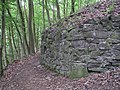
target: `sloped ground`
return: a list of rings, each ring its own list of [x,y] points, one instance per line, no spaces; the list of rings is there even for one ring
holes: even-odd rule
[[[0,90],[120,90],[120,68],[117,68],[110,71],[105,72],[105,73],[98,74],[94,74],[87,76],[89,77],[73,80],[69,79],[65,77],[58,75],[57,74],[45,69],[43,66],[39,65],[39,52],[32,56],[30,56],[21,61],[17,61],[15,62],[11,65],[9,65],[4,74],[4,75],[0,81]]]

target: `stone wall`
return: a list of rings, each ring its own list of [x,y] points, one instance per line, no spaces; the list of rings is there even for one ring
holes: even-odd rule
[[[102,72],[107,70],[113,67],[120,66],[120,16],[108,15],[110,16],[100,17],[88,20],[82,24],[75,26],[65,26],[68,28],[59,27],[59,26],[56,28],[50,28],[43,32],[41,47],[41,56],[40,63],[47,66],[64,75],[68,75],[72,72],[70,71],[74,71],[78,68],[82,68],[82,67],[88,70],[88,71],[97,72]]]
[[[41,54],[40,63],[56,71],[61,74],[68,76],[75,77],[80,77],[85,76],[90,72],[103,72],[114,67],[116,67],[120,66],[120,7],[120,2],[119,0],[115,0],[111,1],[108,0],[108,2],[102,2],[89,7],[86,7],[79,12],[59,21],[59,22],[44,31],[42,35],[41,48]]]

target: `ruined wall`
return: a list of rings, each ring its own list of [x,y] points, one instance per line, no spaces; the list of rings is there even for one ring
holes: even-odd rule
[[[109,15],[109,16],[104,17],[100,17],[88,20],[82,24],[73,27],[72,25],[66,28],[60,28],[58,25],[58,29],[56,28],[50,28],[43,32],[41,48],[41,61],[40,59],[41,64],[43,64],[50,67],[50,68],[54,69],[58,72],[65,75],[68,75],[70,72],[78,67],[83,66],[81,67],[86,67],[88,71],[92,71],[94,72],[99,71],[99,72],[108,70],[109,69],[115,66],[120,66],[120,16]]]
[[[120,66],[120,0],[107,0],[109,1],[105,2],[98,3],[89,7],[86,7],[79,12],[68,17],[62,20],[61,20],[57,23],[44,31],[42,35],[41,50],[41,56],[40,63],[64,75],[71,76],[83,76],[87,74],[89,72],[101,72],[105,71],[114,67]]]

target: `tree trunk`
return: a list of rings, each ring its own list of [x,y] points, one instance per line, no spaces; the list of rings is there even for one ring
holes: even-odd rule
[[[66,15],[66,9],[65,11],[66,5],[66,0],[64,0],[63,9],[64,18]]]
[[[32,1],[32,5],[33,11],[32,9],[33,13],[31,14],[33,14],[32,18],[33,16],[33,34],[34,40],[34,44],[35,52],[37,47],[36,46],[36,28],[35,23],[34,10],[34,5]]]
[[[44,0],[42,0],[42,7],[43,19],[43,29],[45,29],[45,5]]]
[[[1,28],[2,32],[1,44],[0,51],[0,68],[1,66],[0,70],[1,68],[0,73],[1,77],[3,74],[3,68],[2,55],[3,57],[2,53],[4,45],[5,35],[5,0],[1,0],[2,2],[2,18],[1,16],[2,24],[1,22],[2,26]]]
[[[5,68],[9,63],[8,57],[7,56],[7,52],[6,47],[7,49],[6,40],[6,36],[4,39],[4,59],[5,57],[4,64]]]
[[[75,0],[71,0],[71,14],[75,12],[74,3],[75,5]]]
[[[68,14],[69,10],[68,7],[69,9],[69,5],[68,2],[69,4],[68,0],[66,0],[66,17]]]
[[[30,50],[30,54],[35,53],[34,46],[34,41],[32,28],[32,24],[33,16],[32,18],[33,13],[32,15],[33,11],[32,4],[32,0],[28,0],[29,11],[28,18],[28,24],[29,38],[29,44]]]
[[[26,9],[27,5],[26,7],[26,2],[27,1],[23,0],[24,2],[24,13],[26,21],[28,24],[28,20],[27,11],[27,7]]]
[[[57,22],[56,20],[55,9],[55,2],[56,1],[52,0],[52,8],[50,4],[49,5],[50,9],[51,7],[52,13],[52,17],[53,15],[52,19],[52,23]]]
[[[10,62],[11,64],[12,60],[14,60],[14,54],[13,49],[13,45],[11,37],[10,26],[9,29],[8,36],[10,48],[10,56],[11,56],[10,60],[11,58]]]
[[[56,0],[56,4],[57,10],[57,18],[58,20],[61,19],[60,13],[60,9],[59,5],[58,0]]]
[[[2,55],[2,48],[0,46],[0,78],[3,74],[3,68]]]
[[[48,4],[47,1],[49,0],[45,0],[45,7],[48,19],[49,25],[51,25],[50,16],[48,8]]]

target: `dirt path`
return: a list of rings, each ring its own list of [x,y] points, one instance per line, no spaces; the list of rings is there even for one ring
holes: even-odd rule
[[[106,73],[90,75],[89,77],[85,78],[83,78],[75,80],[71,80],[65,77],[58,75],[57,74],[50,71],[46,70],[43,66],[39,65],[39,61],[38,59],[40,54],[38,52],[36,55],[32,56],[30,56],[21,61],[17,61],[12,64],[13,65],[8,66],[8,69],[6,69],[5,74],[0,81],[0,90],[120,90],[120,68],[115,69],[111,71],[106,72]]]

